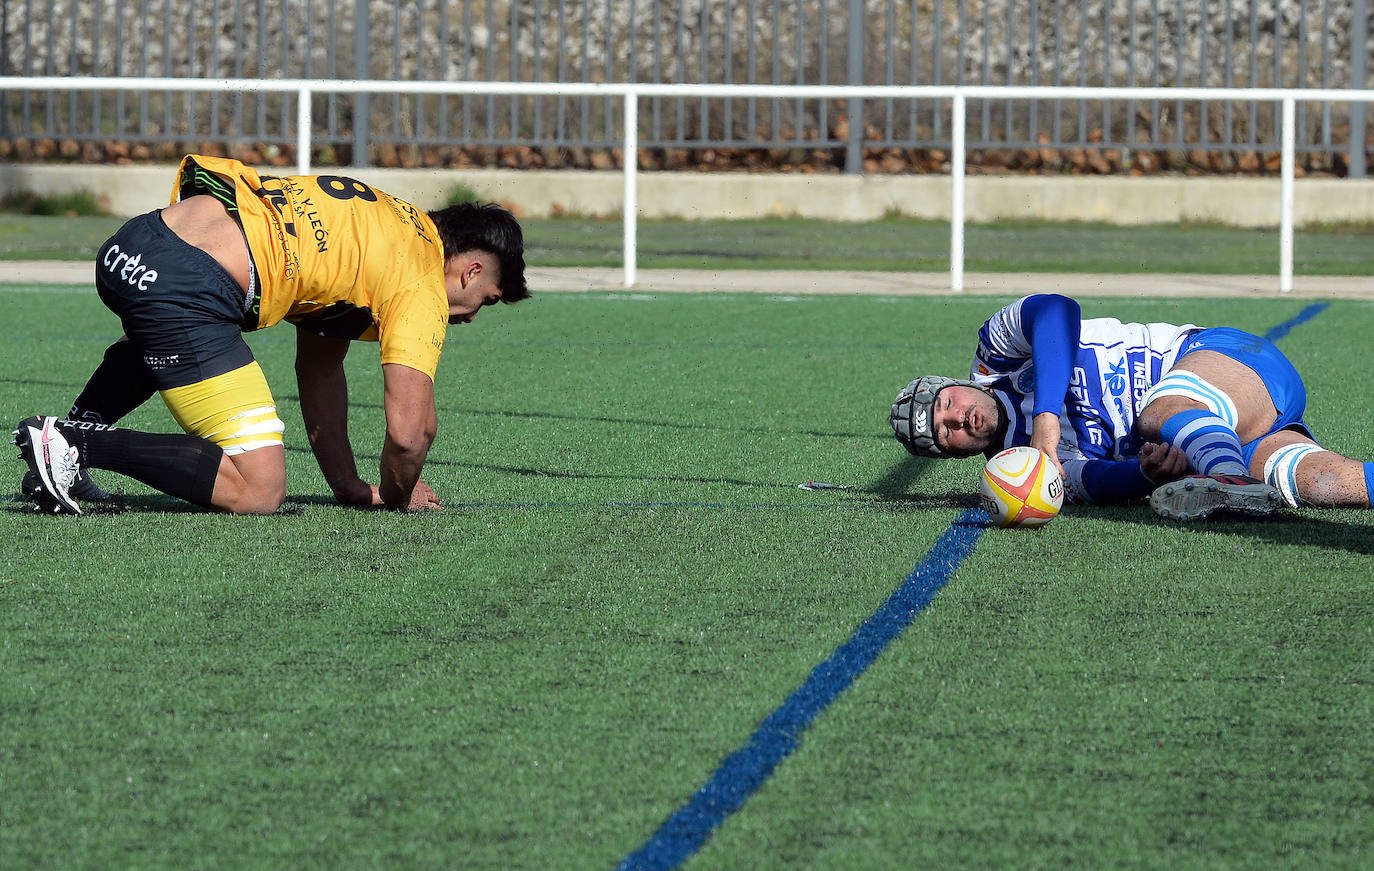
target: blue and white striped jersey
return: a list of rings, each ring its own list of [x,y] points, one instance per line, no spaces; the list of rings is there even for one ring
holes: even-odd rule
[[[1085,461],[1100,460],[1119,461],[1137,458],[1143,441],[1133,429],[1144,395],[1171,367],[1186,337],[1200,327],[1190,325],[1124,323],[1114,318],[1082,319],[1077,347],[1069,348],[1072,337],[1064,334],[1058,346],[1037,349],[1035,356],[1071,354],[1071,378],[1060,403],[1048,396],[1038,405],[1060,408],[1061,442],[1057,451],[1066,474],[1066,495],[1071,502],[1099,502],[1106,493],[1089,494],[1083,483]],[[1022,318],[1027,301],[1045,297],[1024,297],[998,311],[981,327],[970,379],[994,393],[1009,416],[1004,444],[990,447],[989,455],[1009,446],[1030,444],[1035,403],[1035,371],[1029,326]]]

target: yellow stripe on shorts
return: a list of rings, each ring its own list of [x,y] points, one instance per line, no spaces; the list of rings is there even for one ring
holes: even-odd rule
[[[192,384],[160,391],[162,398],[178,423],[187,433],[209,440],[231,455],[243,453],[264,447],[283,445],[284,424],[279,418],[266,380],[258,363],[254,361],[235,370]]]

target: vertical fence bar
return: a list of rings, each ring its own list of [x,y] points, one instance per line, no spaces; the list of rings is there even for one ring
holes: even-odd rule
[[[148,92],[144,90],[139,93],[139,132],[145,135],[149,129],[149,109]],[[149,44],[145,41],[140,45],[139,76],[146,77],[148,73]],[[140,7],[140,32],[147,33],[147,14],[148,8],[147,0],[142,0]]]
[[[313,92],[307,87],[302,87],[298,93],[297,118],[297,175],[309,175],[311,166],[311,152],[312,112],[311,101]]]
[[[125,8],[126,4],[120,2],[116,7],[116,18],[114,48],[114,57],[115,73],[116,77],[124,75],[123,66],[124,48],[125,44],[123,38]],[[122,139],[124,135],[126,101],[126,92],[121,90],[115,94],[115,136]]]
[[[1367,88],[1367,63],[1365,47],[1368,39],[1368,0],[1354,0],[1352,10],[1351,39],[1351,67],[1349,87],[1355,89]],[[1348,177],[1363,179],[1366,174],[1366,105],[1364,101],[1357,101],[1350,104],[1349,165]]]
[[[532,7],[530,29],[532,33],[532,62],[533,74],[529,81],[542,82],[544,19],[542,6],[539,0],[535,0]],[[532,108],[531,115],[531,131],[529,139],[536,144],[541,141],[544,126],[543,117],[545,98],[541,95],[531,95]],[[629,56],[634,57],[633,46]]]
[[[687,36],[686,27],[687,13],[685,0],[680,0],[677,12],[677,23],[675,49],[677,60],[676,67],[677,73],[674,81],[681,83],[686,81],[687,45]],[[675,111],[675,137],[680,143],[685,143],[686,137],[686,105],[684,97],[677,97]]]
[[[449,3],[439,3],[439,12],[437,59],[438,65],[434,78],[441,80],[447,79],[448,61],[451,44],[449,36],[448,19]],[[452,139],[448,114],[450,95],[439,95],[435,131],[436,138],[441,140]]]
[[[746,63],[747,72],[746,83],[751,84],[758,84],[757,65],[757,55],[758,35],[756,27],[758,20],[756,5],[757,0],[748,0],[745,13]],[[747,136],[751,141],[760,138],[757,120],[758,99],[750,97],[746,105],[746,116]]]
[[[521,81],[519,41],[519,5],[511,2],[509,12],[508,48],[509,52],[509,81],[516,82]],[[510,96],[508,111],[509,115],[508,137],[514,141],[520,139],[520,118],[521,112],[520,97],[517,93]],[[608,15],[607,29],[610,30],[610,20]],[[608,82],[610,59],[608,56]]]
[[[91,56],[91,75],[98,75],[101,69],[101,41],[100,37],[103,30],[101,19],[102,10],[99,0],[94,0],[92,11],[92,29],[90,46]],[[91,92],[90,113],[91,139],[97,138],[102,128],[101,117],[102,96],[100,92]]]
[[[591,27],[590,22],[590,0],[584,0],[582,7],[581,30],[581,56],[580,60],[581,74],[580,82],[590,82],[590,65],[591,61],[590,38]],[[591,142],[590,129],[590,115],[589,98],[584,96],[579,99],[579,132],[585,142]]]
[[[80,75],[78,48],[79,44],[78,25],[80,9],[78,2],[74,0],[71,4],[70,27],[70,38],[71,44],[69,58],[69,75]],[[69,128],[72,136],[80,136],[78,107],[78,92],[72,91],[69,95]]]
[[[1160,20],[1159,0],[1151,0],[1152,22],[1152,45],[1150,86],[1159,87],[1161,83],[1160,40],[1161,31]],[[1151,104],[1150,145],[1158,145],[1160,141],[1160,102],[1152,99]]]
[[[826,85],[831,84],[829,63],[830,57],[830,34],[829,27],[830,15],[829,0],[817,0],[819,37],[816,41],[818,64],[817,84]],[[832,140],[828,119],[829,107],[828,101],[822,100],[817,102],[817,136],[824,140]]]
[[[780,0],[773,0],[772,29],[773,60],[771,68],[771,77],[768,81],[772,84],[782,84],[781,49],[782,44]],[[783,104],[780,98],[775,97],[770,101],[771,119],[771,134],[774,140],[778,140],[782,137],[781,129]]]
[[[1136,66],[1135,61],[1137,45],[1136,28],[1136,0],[1128,0],[1127,15],[1127,48],[1126,53],[1127,61],[1126,86],[1132,88],[1136,87]],[[1128,150],[1135,145],[1136,135],[1136,105],[1133,99],[1127,103],[1125,141]]]
[[[882,84],[890,86],[896,84],[896,45],[897,41],[896,10],[896,0],[889,0],[885,3],[884,30],[884,62]],[[884,101],[882,114],[883,120],[882,138],[888,142],[894,141],[896,134],[894,119],[896,104],[893,99],[889,98]]]
[[[1063,84],[1063,55],[1064,47],[1063,4],[1062,0],[1054,0],[1054,23],[1052,27],[1054,46],[1054,55],[1052,85],[1057,88]],[[1052,115],[1050,135],[1052,145],[1057,148],[1063,145],[1062,125],[1063,111],[1061,101],[1056,98],[1050,104]]]
[[[277,75],[284,78],[294,76],[291,67],[291,58],[289,36],[291,25],[288,15],[290,10],[283,4],[280,16],[281,25],[280,60],[281,65]],[[285,136],[289,109],[287,95],[283,93],[278,95],[280,122],[284,140]],[[305,13],[305,32],[310,33],[309,22],[310,13],[308,4]],[[307,45],[304,57],[309,58],[310,49]]]
[[[734,84],[733,29],[733,0],[725,0],[724,21],[721,37],[722,82],[726,84]],[[732,98],[727,97],[723,100],[722,119],[722,140],[728,148],[733,143],[735,105]],[[634,4],[629,4],[632,17]]]
[[[358,79],[370,79],[369,38],[369,0],[354,0],[354,77]],[[370,93],[360,92],[354,96],[352,165],[360,167],[369,165],[369,139]]]
[[[1112,86],[1112,49],[1114,41],[1111,31],[1113,4],[1104,2],[1101,21],[1102,33],[1102,62],[1101,85]],[[1112,99],[1103,99],[1101,106],[1101,126],[1104,144],[1114,141],[1112,130]],[[1130,66],[1134,58],[1127,56],[1125,65]],[[1126,27],[1131,30],[1131,24],[1128,20]]]
[[[1294,97],[1285,97],[1282,101],[1282,136],[1280,214],[1280,293],[1292,292],[1293,284],[1293,252],[1295,136],[1296,116]]]
[[[461,69],[461,78],[465,81],[471,81],[472,51],[472,35],[474,31],[472,21],[472,0],[464,0],[462,19],[463,36],[462,43],[463,47]],[[473,119],[471,101],[471,94],[464,93],[461,99],[462,131],[462,140],[471,143],[473,139],[472,130]]]
[[[1184,0],[1179,0],[1175,5],[1177,24],[1175,36],[1177,44],[1175,50],[1177,69],[1175,85],[1181,87],[1185,85],[1185,68],[1187,37],[1187,26],[1188,20],[1185,13]],[[1181,149],[1185,147],[1186,138],[1185,133],[1185,121],[1186,115],[1183,100],[1175,102],[1175,144]]]
[[[230,135],[235,138],[243,139],[247,138],[244,116],[246,95],[243,91],[235,91],[233,96],[234,110],[234,121]],[[246,27],[242,0],[236,0],[233,14],[234,46],[242,46]],[[245,51],[238,50],[233,52],[234,64],[234,78],[245,78]],[[188,130],[194,129],[188,113]],[[187,75],[194,75],[194,70],[188,68]],[[194,57],[194,52],[188,52],[188,58]],[[219,4],[212,4],[212,8],[217,8]],[[194,32],[193,24],[190,32]],[[193,22],[194,18],[187,19]]]
[[[1034,86],[1040,86],[1040,64],[1041,58],[1039,40],[1039,3],[1031,3],[1029,14],[1029,38],[1030,84]],[[1029,142],[1038,143],[1040,130],[1039,113],[1039,100],[1029,100],[1027,112],[1027,138]]]
[[[982,31],[981,46],[981,60],[978,77],[978,85],[991,85],[991,3],[984,3],[982,8],[981,27]],[[980,101],[980,114],[979,131],[975,141],[985,146],[992,145],[991,129],[991,112],[992,100],[984,99]]]
[[[614,65],[616,52],[615,33],[614,23],[615,19],[613,0],[607,0],[604,12],[606,24],[603,45],[604,62],[602,78],[603,82],[609,83],[615,81],[615,69]],[[608,95],[603,102],[605,120],[602,137],[608,144],[614,141],[614,101],[612,96]]]
[[[1003,110],[1005,114],[1003,128],[1003,140],[1009,146],[1015,138],[1015,122],[1016,108],[1013,100],[1008,99],[1003,102]],[[1006,38],[1009,43],[1015,39],[1015,2],[1008,2],[1006,10]],[[1006,71],[1005,84],[1009,86],[1015,85],[1015,64],[1010,58],[1006,65]],[[1027,142],[1034,142],[1034,136],[1027,136]]]
[[[1297,15],[1297,50],[1296,77],[1295,87],[1299,89],[1307,88],[1308,36],[1308,30],[1306,14],[1306,1],[1297,4],[1301,14]],[[1298,109],[1298,120],[1304,131],[1304,142],[1308,140],[1307,132],[1307,105],[1305,101]]]
[[[950,268],[950,287],[953,292],[963,291],[964,277],[965,148],[965,116],[966,112],[965,97],[962,93],[955,93],[952,103],[951,138]]]
[[[265,10],[260,9],[256,24],[257,57],[254,67],[257,78],[266,78],[265,68],[267,60],[267,43],[266,38],[267,26]],[[256,93],[256,134],[259,139],[265,138],[267,129],[267,94],[260,91]],[[215,74],[211,70],[210,75]]]
[[[2,3],[0,7],[0,71],[8,74],[13,67],[9,55],[9,3]],[[0,135],[9,135],[9,91],[2,91],[0,95]],[[30,75],[29,62],[30,51],[28,44],[30,15],[26,8],[25,13],[23,61],[19,65],[21,74],[26,76]],[[22,98],[24,109],[21,129],[27,134],[28,130],[27,94]]]
[[[849,0],[848,7],[847,61],[848,83],[853,86],[860,86],[864,84],[863,42],[864,38],[864,0]],[[847,108],[849,126],[846,145],[845,172],[851,174],[863,173],[862,146],[864,134],[863,101],[860,97],[850,97]]]
[[[335,0],[329,0],[328,13],[329,17],[327,66],[329,79],[336,81],[339,77],[337,72],[341,54],[338,39],[338,26],[340,17]],[[340,94],[330,93],[327,98],[326,117],[326,128],[331,148],[335,142],[338,130],[338,109],[340,102]]]
[[[653,8],[651,64],[650,81],[657,83],[664,82],[662,50],[663,3],[656,3]],[[651,103],[650,137],[653,142],[661,146],[663,140],[662,125],[662,98],[654,97]]]
[[[198,128],[195,115],[198,104],[202,103],[201,93],[183,92],[183,111],[185,132],[192,135]],[[195,34],[194,22],[198,20],[195,0],[187,0],[186,10],[187,34]],[[187,50],[184,76],[193,78],[197,76],[197,53],[193,50]],[[245,78],[241,63],[236,69],[235,78]],[[236,31],[235,38],[236,44],[241,35],[241,31]],[[200,76],[208,75],[203,67]],[[241,100],[243,92],[236,92]],[[244,53],[238,52],[239,57]],[[241,1],[237,4],[241,7]]]
[[[557,44],[556,75],[559,83],[567,82],[567,65],[568,58],[567,51],[568,39],[566,7],[566,0],[556,0],[556,25],[558,33]],[[567,109],[564,96],[560,94],[556,97],[555,108],[555,137],[560,143],[567,139]]]
[[[1209,21],[1204,17],[1199,28],[1199,53],[1198,86],[1204,88],[1209,87],[1209,74],[1210,70],[1209,51]],[[1198,113],[1198,140],[1205,154],[1209,141],[1210,126],[1209,122],[1210,112],[1210,101],[1204,101],[1199,102]]]
[[[623,230],[623,253],[624,287],[633,287],[636,282],[637,186],[638,119],[637,114],[638,104],[636,91],[630,88],[624,96],[624,134],[623,153],[624,175]]]
[[[163,73],[165,77],[173,77],[172,63],[171,34],[172,28],[166,26],[163,30]],[[171,133],[173,129],[172,114],[173,94],[164,90],[163,95],[163,119],[162,130],[166,133]],[[171,0],[165,0],[166,4]]]
[[[1249,71],[1248,87],[1259,87],[1259,53],[1257,49],[1259,42],[1258,13],[1257,4],[1251,4],[1249,22]],[[1259,105],[1257,101],[1251,100],[1249,104],[1249,135],[1247,144],[1257,148],[1260,142],[1258,131],[1259,111]]]
[[[920,69],[920,41],[919,4],[918,0],[909,0],[910,32],[910,48],[908,60],[908,84],[915,85],[920,84],[922,80]],[[914,140],[918,135],[919,127],[919,100],[913,99],[909,101],[908,117],[908,127],[910,135]]]
[[[400,3],[393,3],[392,25],[393,29],[391,55],[392,81],[398,81],[402,79],[401,61],[402,27],[401,7]],[[402,112],[402,96],[398,93],[392,93],[391,126],[391,137],[393,145],[399,145],[402,138],[401,122]]]
[[[701,3],[699,25],[698,77],[701,82],[710,82],[710,16],[711,8],[709,3]],[[698,139],[702,145],[708,145],[711,139],[710,108],[709,100],[704,96],[699,99]]]
[[[211,139],[217,139],[220,135],[220,94],[212,91],[209,97],[210,132]],[[219,75],[221,70],[219,46],[221,41],[216,38],[212,38],[210,48],[210,65],[211,75]],[[213,4],[211,10],[211,32],[217,36],[219,32],[219,10],[220,4]],[[241,134],[241,130],[231,130],[231,137]]]
[[[1234,84],[1234,34],[1233,17],[1231,5],[1227,4],[1225,8],[1225,27],[1223,73],[1222,87],[1231,88]],[[1234,103],[1228,100],[1224,105],[1224,142],[1234,152],[1235,145],[1234,124]]]
[[[932,61],[932,71],[930,83],[937,85],[943,84],[942,73],[942,62],[943,50],[942,29],[943,15],[942,4],[943,0],[934,0],[934,9],[932,13],[934,36],[931,49]],[[932,100],[932,132],[934,139],[939,140],[942,134],[941,124],[944,117],[937,101]],[[913,28],[913,40],[915,32]]]
[[[805,62],[806,52],[803,38],[806,12],[805,4],[798,3],[796,9],[797,19],[795,29],[795,83],[799,85],[805,84]],[[798,97],[793,104],[793,118],[795,126],[795,137],[797,142],[802,142],[804,135],[805,114],[803,101]]]
[[[1327,25],[1331,19],[1331,0],[1323,0],[1322,11],[1322,21],[1320,41],[1321,49],[1321,70],[1319,87],[1325,89],[1331,87],[1331,34]],[[1332,142],[1332,103],[1328,101],[1321,101],[1320,142],[1327,154],[1335,154],[1335,149],[1331,148]]]

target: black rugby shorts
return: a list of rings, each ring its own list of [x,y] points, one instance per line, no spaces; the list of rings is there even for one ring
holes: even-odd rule
[[[252,362],[255,357],[241,335],[249,301],[244,291],[212,256],[180,239],[167,227],[158,210],[132,219],[101,246],[96,259],[96,286],[102,302],[121,319],[125,333],[135,343],[159,390],[185,386],[232,371]]]

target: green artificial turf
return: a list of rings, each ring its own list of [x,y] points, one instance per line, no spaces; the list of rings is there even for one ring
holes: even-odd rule
[[[973,498],[977,464],[914,460],[892,440],[886,414],[894,394],[918,373],[966,371],[976,328],[1004,300],[988,298],[548,293],[452,329],[436,383],[441,429],[424,474],[449,507],[409,516],[334,507],[302,435],[288,326],[250,335],[286,422],[289,498],[277,517],[240,519],[198,512],[110,473],[96,473],[125,503],[76,518],[33,516],[13,496],[0,503],[0,865],[11,867],[611,868],[640,847],[897,588]],[[1365,867],[1374,848],[1374,595],[1374,517],[1368,512],[1303,510],[1276,521],[1174,526],[1135,506],[1070,510],[1039,532],[990,530],[932,603],[817,720],[772,775],[687,861],[684,868],[1082,867],[1086,868]],[[8,420],[66,409],[119,326],[86,288],[0,286],[8,326],[0,335],[0,409]],[[1374,458],[1374,398],[1351,377],[1368,363],[1374,303],[1340,301],[1280,342],[1308,379],[1310,424],[1333,450]],[[1266,329],[1295,316],[1310,300],[1084,300],[1085,314]],[[358,344],[350,354],[351,428],[361,468],[374,479],[383,428],[376,346]],[[175,426],[156,398],[123,423],[168,432]],[[0,465],[0,493],[16,492],[23,464]],[[801,491],[810,479],[853,489]]]
[[[895,218],[859,224],[778,217],[774,219],[687,222],[642,220],[637,224],[637,266],[647,269],[831,269],[905,271],[943,271],[949,269],[949,223]],[[965,270],[978,272],[1042,272],[1279,274],[1279,229],[1260,229],[1202,225],[1115,226],[1098,224],[1025,221],[965,226]],[[0,260],[47,259],[88,260],[123,221],[112,217],[50,217],[0,213]],[[622,263],[623,227],[619,220],[562,218],[524,221],[528,263],[538,266],[616,267]],[[1366,254],[1374,238],[1374,226],[1305,227],[1294,231],[1294,271],[1301,275],[1374,275],[1374,260]]]

